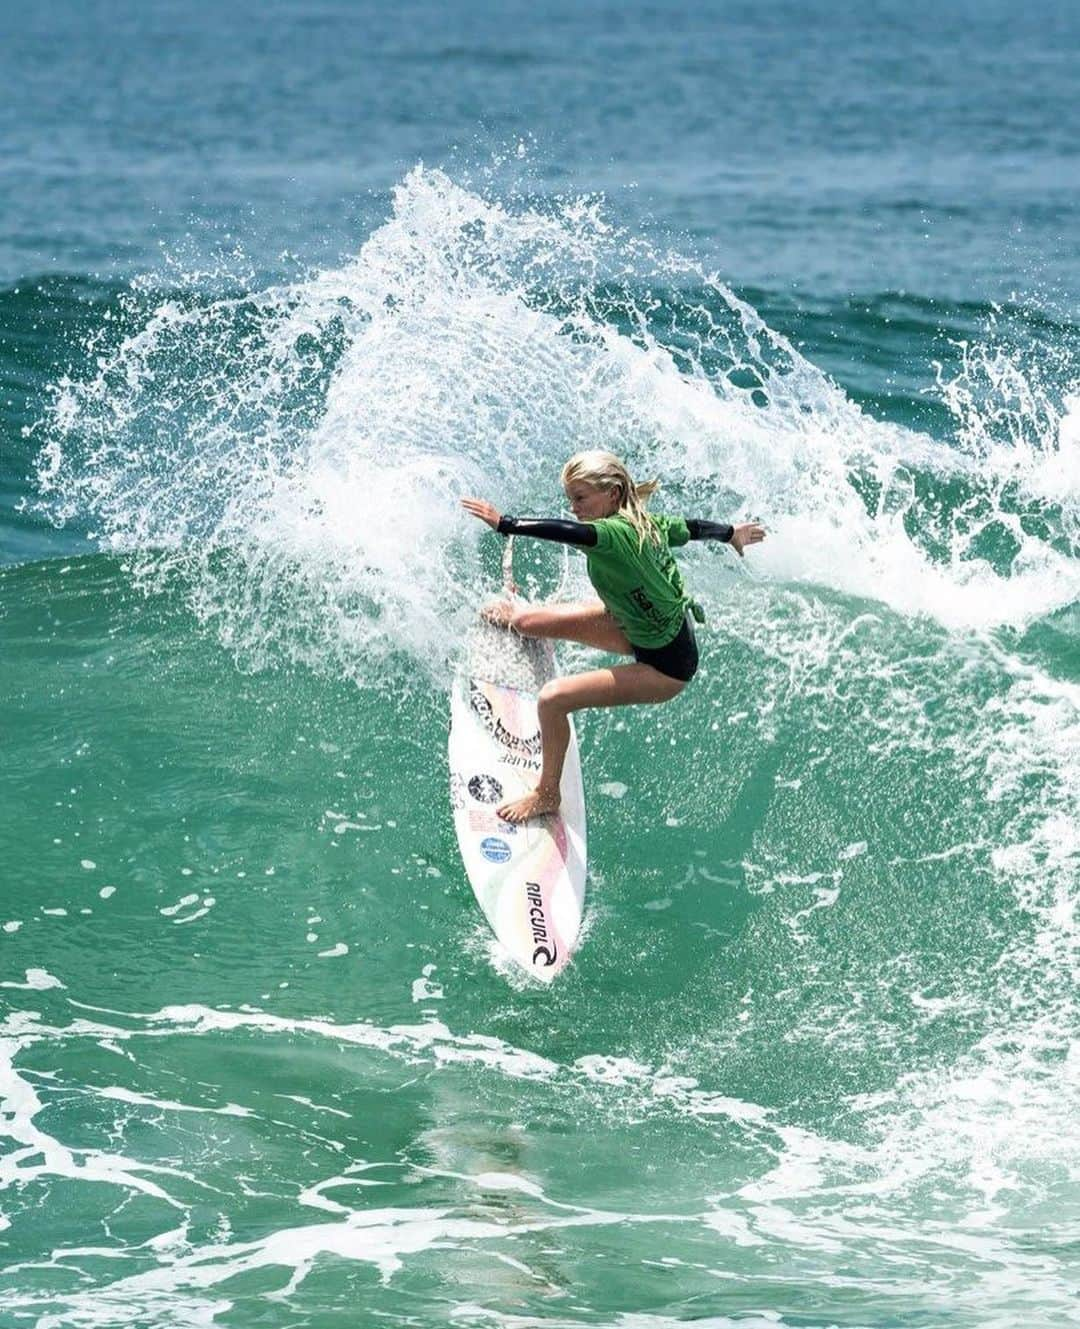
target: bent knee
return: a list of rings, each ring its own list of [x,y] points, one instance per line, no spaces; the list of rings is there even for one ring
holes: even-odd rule
[[[565,680],[561,678],[555,678],[545,683],[538,694],[538,710],[551,712],[571,709],[568,703],[568,690]]]

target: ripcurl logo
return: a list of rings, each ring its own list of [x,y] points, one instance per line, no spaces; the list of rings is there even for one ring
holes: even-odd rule
[[[528,914],[533,940],[536,944],[532,958],[534,966],[542,957],[543,967],[549,967],[554,964],[557,958],[557,947],[554,939],[549,936],[539,883],[530,881],[526,883],[526,897],[529,905]]]

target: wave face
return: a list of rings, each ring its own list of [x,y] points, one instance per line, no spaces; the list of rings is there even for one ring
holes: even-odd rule
[[[286,1323],[361,1306],[399,1323],[822,1325],[1066,1323],[1077,1211],[1076,902],[1080,843],[1080,389],[1074,329],[1011,307],[936,307],[896,292],[825,314],[735,293],[706,270],[612,225],[598,203],[498,199],[418,167],[395,190],[391,214],[349,261],[270,288],[230,271],[96,290],[83,339],[87,369],[52,379],[48,410],[24,426],[38,489],[22,520],[64,522],[90,544],[0,573],[8,660],[0,721],[14,743],[0,855],[18,866],[18,893],[5,902],[4,1162],[8,1314],[41,1325]],[[663,510],[766,522],[770,539],[741,565],[723,548],[690,548],[683,567],[710,617],[699,678],[671,707],[581,717],[593,875],[584,947],[551,993],[525,987],[493,952],[460,872],[446,800],[443,752],[448,677],[465,627],[497,577],[499,542],[460,515],[458,498],[478,492],[509,511],[556,512],[561,461],[581,446],[612,447],[643,477],[661,476]],[[873,348],[929,331],[940,351],[933,394],[872,372]],[[564,578],[557,550],[520,548],[522,578],[540,596]],[[866,381],[842,392],[829,355],[862,365]]]

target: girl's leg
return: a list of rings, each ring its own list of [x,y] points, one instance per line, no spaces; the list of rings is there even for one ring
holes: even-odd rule
[[[662,673],[649,664],[637,663],[550,680],[540,692],[538,706],[543,749],[542,768],[537,788],[521,799],[501,805],[496,811],[504,820],[516,823],[557,810],[561,801],[560,784],[570,733],[568,717],[571,712],[587,707],[603,707],[668,701],[679,694],[686,684]]]
[[[492,621],[511,628],[525,636],[571,640],[611,653],[632,655],[631,645],[616,621],[600,601],[569,604],[516,606],[502,601],[485,612]]]

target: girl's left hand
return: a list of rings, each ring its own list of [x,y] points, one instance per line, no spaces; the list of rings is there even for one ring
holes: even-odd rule
[[[746,546],[758,543],[764,540],[766,533],[764,527],[757,523],[752,522],[734,526],[733,536],[730,543],[740,557],[744,556],[743,551]]]
[[[462,498],[461,503],[467,512],[488,524],[493,529],[497,529],[502,515],[491,504],[479,499],[469,498]]]

